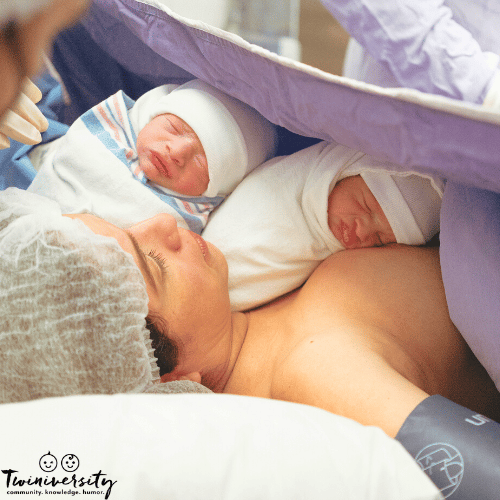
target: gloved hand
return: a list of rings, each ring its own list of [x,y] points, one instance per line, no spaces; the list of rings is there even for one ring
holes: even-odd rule
[[[0,149],[4,149],[10,147],[10,142],[9,137],[22,143],[31,145],[41,142],[41,132],[47,130],[48,126],[48,121],[35,104],[41,99],[42,94],[38,87],[25,77],[21,94],[11,109],[7,110],[4,116],[0,122]]]

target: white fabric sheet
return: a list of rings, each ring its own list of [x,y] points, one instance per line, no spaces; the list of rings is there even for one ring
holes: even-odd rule
[[[42,487],[30,486],[6,488],[6,474],[0,484],[0,498],[13,498],[8,492],[39,489],[53,491],[95,491],[101,499],[111,486],[109,498],[117,500],[252,500],[261,499],[286,500],[437,500],[442,498],[436,488],[400,444],[376,428],[363,426],[355,422],[312,407],[290,403],[237,396],[205,394],[152,395],[80,396],[0,406],[0,418],[2,422],[0,458],[3,470],[15,470],[18,478],[25,479],[38,477],[61,480],[65,477],[88,478],[101,471],[99,486],[76,486],[72,484]],[[51,472],[40,471],[39,458],[49,452],[57,461],[57,467]],[[63,459],[68,453],[76,456],[79,463],[78,470],[65,472]],[[11,431],[22,428],[22,433]]]

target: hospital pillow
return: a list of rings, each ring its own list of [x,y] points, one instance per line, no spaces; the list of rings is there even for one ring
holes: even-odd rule
[[[4,405],[0,407],[2,426],[2,470],[15,469],[18,478],[54,477],[60,479],[75,474],[78,479],[101,471],[100,484],[91,488],[104,493],[111,486],[110,498],[117,500],[222,500],[226,499],[245,500],[269,499],[340,500],[439,500],[441,496],[427,477],[400,444],[376,428],[363,426],[355,422],[309,406],[240,396],[204,394],[141,395],[75,396]],[[39,467],[40,458],[49,452],[51,462],[60,464],[53,471],[42,472]],[[48,490],[91,490],[89,486],[69,485]],[[72,463],[78,460],[78,470],[62,461],[68,455],[72,455]],[[0,491],[5,491],[5,478],[0,483]]]

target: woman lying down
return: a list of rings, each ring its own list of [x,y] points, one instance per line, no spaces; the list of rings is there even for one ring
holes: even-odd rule
[[[500,394],[449,319],[440,272],[437,248],[395,245],[336,253],[324,261],[301,288],[251,312],[232,312],[229,302],[226,261],[220,250],[197,235],[179,226],[171,215],[162,214],[124,230],[90,214],[63,216],[57,204],[37,195],[12,188],[0,194],[0,268],[2,287],[0,294],[0,330],[1,402],[8,402],[82,393],[155,392],[164,382],[185,379],[199,382],[214,392],[272,398],[312,405],[381,428],[394,437],[410,413],[429,395],[438,394],[496,420],[500,420]]]

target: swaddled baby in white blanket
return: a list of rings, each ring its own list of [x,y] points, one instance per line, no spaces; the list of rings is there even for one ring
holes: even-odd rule
[[[246,310],[268,302],[300,286],[320,263],[331,254],[340,250],[381,245],[393,242],[415,245],[426,244],[439,230],[439,216],[443,186],[441,180],[410,172],[400,173],[393,164],[387,163],[341,145],[322,142],[289,156],[272,159],[253,171],[211,216],[202,236],[221,250],[228,261],[230,298],[233,310]]]
[[[173,214],[181,225],[199,234],[205,225],[209,215],[250,171],[276,154],[276,129],[251,107],[199,80],[194,80],[182,85],[164,85],[147,92],[135,102],[120,91],[96,106],[77,119],[64,136],[47,145],[40,146],[30,155],[38,173],[28,190],[55,199],[66,213],[91,212],[122,228],[163,212]]]

